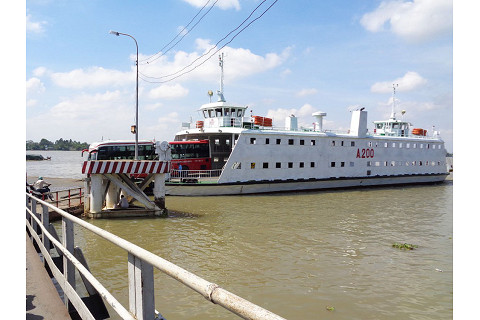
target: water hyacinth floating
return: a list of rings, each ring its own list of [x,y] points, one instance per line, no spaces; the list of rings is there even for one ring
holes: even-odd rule
[[[418,248],[418,245],[416,245],[405,243],[394,243],[392,246],[392,247],[407,250],[415,250],[413,249]]]

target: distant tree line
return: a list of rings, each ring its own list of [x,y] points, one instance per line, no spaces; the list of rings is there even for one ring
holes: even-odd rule
[[[74,151],[78,151],[89,148],[89,144],[85,142],[81,143],[82,142],[72,141],[72,139],[66,140],[61,138],[53,142],[43,138],[39,142],[35,142],[31,140],[26,140],[26,150],[55,150]]]

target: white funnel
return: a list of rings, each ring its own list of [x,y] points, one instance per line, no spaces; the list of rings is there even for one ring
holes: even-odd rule
[[[312,116],[316,118],[317,119],[318,129],[319,130],[315,130],[321,132],[323,129],[323,116],[324,118],[327,114],[324,112],[319,111],[312,114]]]

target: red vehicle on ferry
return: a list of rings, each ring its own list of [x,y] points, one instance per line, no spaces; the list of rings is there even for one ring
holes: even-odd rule
[[[171,169],[176,170],[212,170],[212,163],[210,153],[209,140],[196,140],[192,141],[179,141],[169,142],[171,149]],[[135,152],[135,145],[134,141],[110,140],[91,144],[88,150],[82,150],[82,157],[84,152],[88,152],[88,161],[93,160],[133,160]],[[158,159],[155,150],[155,143],[152,141],[138,141],[138,148],[139,160],[153,160]],[[142,178],[142,175],[135,175],[136,178]]]
[[[209,140],[196,140],[194,141],[177,141],[169,142],[171,149],[171,168],[175,170],[212,170],[212,162],[210,154],[209,144]]]

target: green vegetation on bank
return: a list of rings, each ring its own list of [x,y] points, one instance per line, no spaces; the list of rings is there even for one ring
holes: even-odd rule
[[[71,139],[65,140],[61,138],[53,142],[43,138],[39,142],[35,142],[31,140],[26,140],[26,150],[52,150],[75,151],[80,151],[89,147],[89,144],[85,142],[81,143],[82,142],[72,141]]]

